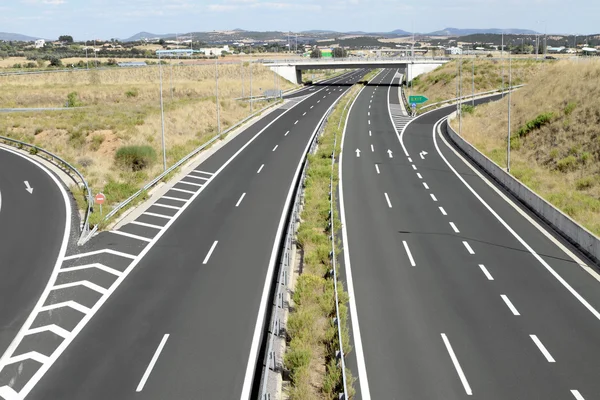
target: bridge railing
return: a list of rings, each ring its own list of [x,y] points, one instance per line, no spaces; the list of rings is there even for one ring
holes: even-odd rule
[[[401,62],[424,63],[428,63],[434,61],[449,61],[453,59],[446,57],[432,57],[417,56],[413,57],[358,57],[336,58],[297,58],[273,60],[263,60],[262,63],[267,65],[270,64],[304,64],[327,63],[335,63],[372,62],[374,63],[379,62],[388,61],[395,62],[393,61]]]

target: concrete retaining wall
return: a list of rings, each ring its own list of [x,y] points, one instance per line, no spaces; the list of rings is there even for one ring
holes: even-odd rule
[[[476,163],[482,168],[537,215],[544,220],[569,241],[581,250],[589,257],[597,263],[600,261],[600,239],[542,198],[529,188],[511,175],[479,151],[455,132],[448,122],[446,125],[446,131],[451,140],[471,158]]]

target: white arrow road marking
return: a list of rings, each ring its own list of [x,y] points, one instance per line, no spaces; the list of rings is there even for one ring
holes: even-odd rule
[[[426,151],[423,151],[419,153],[419,154],[422,159],[426,159],[425,158],[424,156],[428,154]]]
[[[356,156],[359,157],[360,157],[360,152],[362,152],[358,149],[356,149]]]
[[[34,189],[31,187],[28,181],[24,181],[25,187],[26,185],[26,190],[31,194],[32,194]]]
[[[389,149],[388,148],[387,152],[389,156],[389,158],[393,158],[393,152]]]

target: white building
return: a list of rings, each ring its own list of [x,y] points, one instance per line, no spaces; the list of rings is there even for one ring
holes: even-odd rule
[[[445,53],[448,55],[461,55],[463,52],[462,48],[458,47],[450,47],[445,49]]]
[[[223,52],[230,52],[230,49],[228,45],[226,45],[221,48],[206,48],[200,49],[200,52],[207,56],[221,56]]]
[[[43,48],[45,45],[45,41],[44,39],[40,39],[35,41],[35,48]]]

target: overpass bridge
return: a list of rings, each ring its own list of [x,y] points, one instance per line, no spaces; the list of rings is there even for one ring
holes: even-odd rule
[[[370,58],[350,58],[328,59],[296,59],[270,62],[265,60],[263,64],[284,78],[294,83],[302,84],[302,71],[306,70],[323,69],[344,69],[373,68],[398,68],[402,70],[408,81],[410,81],[420,74],[429,72],[450,61],[450,58],[436,57],[410,57]]]

